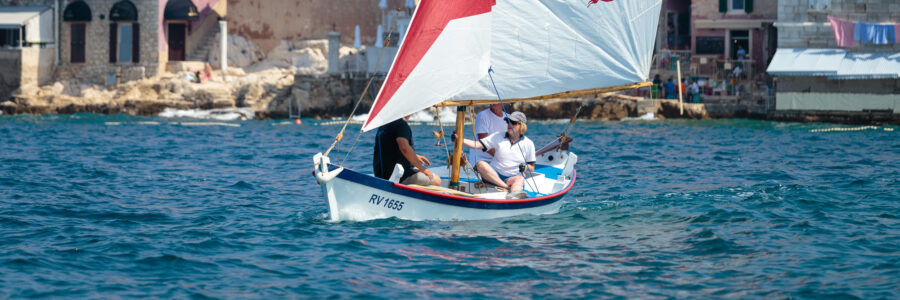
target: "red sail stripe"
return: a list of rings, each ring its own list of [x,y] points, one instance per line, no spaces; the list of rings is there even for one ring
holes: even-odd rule
[[[387,77],[381,92],[373,107],[366,124],[369,124],[402,85],[408,76],[416,67],[446,27],[448,23],[452,20],[473,16],[490,12],[497,0],[422,0],[416,9],[416,13],[408,30],[391,72]]]

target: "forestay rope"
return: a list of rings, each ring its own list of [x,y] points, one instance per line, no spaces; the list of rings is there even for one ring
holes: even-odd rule
[[[368,82],[365,87],[349,116],[339,132],[335,137],[333,142],[324,154],[326,158],[329,154],[343,138],[343,134],[351,121],[355,113],[365,96],[376,76],[373,76]],[[397,23],[397,17],[392,24],[386,39],[384,40],[383,45],[385,47],[389,44],[391,36]],[[375,69],[376,73],[380,69],[380,65],[385,52],[383,47],[376,64]],[[348,156],[352,151],[362,134],[362,130],[358,133],[356,140],[348,152]],[[343,160],[340,163],[341,166],[343,164]]]

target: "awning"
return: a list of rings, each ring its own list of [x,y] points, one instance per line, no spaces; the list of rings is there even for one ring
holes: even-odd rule
[[[770,75],[783,76],[824,76],[835,75],[843,60],[848,51],[840,49],[787,49],[777,49],[774,57],[770,63],[767,71]]]
[[[44,10],[48,10],[50,6],[0,6],[0,29],[18,29],[28,21],[40,15]]]
[[[770,75],[781,76],[826,76],[830,79],[883,79],[900,78],[900,53],[866,53],[848,52],[842,49],[778,49],[767,70]]]
[[[830,75],[828,79],[889,79],[900,78],[900,53],[848,53],[844,58],[837,71],[837,75]]]
[[[761,28],[764,23],[773,23],[777,20],[771,19],[700,19],[694,21],[694,27],[698,29],[750,29]]]

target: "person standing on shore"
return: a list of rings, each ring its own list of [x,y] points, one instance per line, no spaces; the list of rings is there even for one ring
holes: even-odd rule
[[[668,99],[676,99],[677,97],[676,95],[674,78],[670,76],[665,84],[665,98]]]

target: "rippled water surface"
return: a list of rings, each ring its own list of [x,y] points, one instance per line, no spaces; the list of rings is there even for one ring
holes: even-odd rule
[[[232,126],[197,126],[190,120],[120,116],[76,115],[68,116],[2,116],[0,124],[0,298],[43,297],[307,298],[372,296],[385,298],[442,297],[536,297],[820,298],[827,297],[900,299],[900,129],[890,127],[848,132],[810,132],[839,125],[782,123],[742,120],[620,122],[580,122],[573,128],[579,160],[579,180],[558,214],[463,222],[415,222],[393,219],[364,222],[328,223],[325,201],[311,174],[311,156],[327,147],[339,127],[307,119],[302,127],[278,121],[229,122]],[[364,134],[346,166],[369,171],[373,133]],[[418,150],[436,159],[444,149],[435,146],[428,126],[413,126]],[[529,136],[541,145],[566,126],[550,122],[530,125]],[[351,146],[355,134],[347,134],[341,155]]]

